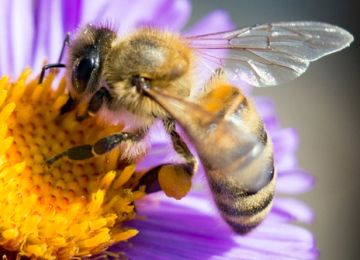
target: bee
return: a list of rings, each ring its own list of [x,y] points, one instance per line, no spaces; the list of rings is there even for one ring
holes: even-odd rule
[[[206,175],[216,203],[223,217],[235,232],[242,234],[249,232],[262,221],[270,210],[275,188],[276,172],[274,165],[272,145],[261,119],[251,101],[229,79],[240,79],[256,87],[276,85],[295,78],[305,72],[311,62],[323,56],[343,49],[353,41],[352,35],[340,27],[324,23],[303,21],[265,24],[224,32],[184,37],[155,28],[142,28],[122,37],[118,37],[113,29],[103,26],[86,25],[70,42],[67,63],[48,64],[43,68],[40,78],[41,83],[46,69],[54,67],[66,67],[69,84],[69,100],[61,109],[61,114],[71,111],[80,103],[87,103],[87,110],[79,118],[83,119],[90,115],[97,115],[110,121],[125,122],[127,129],[100,139],[91,144],[77,145],[45,161],[50,165],[64,156],[72,160],[82,160],[102,155],[119,146],[135,147],[143,142],[150,128],[156,120],[161,120],[171,139],[174,149],[184,160],[178,164],[163,164],[149,170],[139,181],[139,186],[145,185],[145,191],[149,193],[162,190],[169,196],[179,199],[186,195],[191,186],[191,180],[199,163],[177,131],[176,122],[182,127],[192,142],[206,171]],[[195,71],[198,59],[219,68],[201,91],[195,91],[196,75]],[[136,152],[126,148],[122,158],[131,160]]]

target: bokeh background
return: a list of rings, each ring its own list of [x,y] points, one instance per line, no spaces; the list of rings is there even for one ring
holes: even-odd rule
[[[297,80],[284,84],[280,87],[257,90],[256,94],[271,97],[275,102],[280,119],[284,127],[294,127],[298,130],[301,140],[300,147],[298,153],[301,166],[315,176],[317,182],[313,191],[300,197],[314,208],[316,216],[314,223],[308,227],[315,233],[320,251],[321,259],[359,259],[360,226],[358,222],[360,218],[360,204],[358,200],[360,193],[360,111],[360,49],[359,45],[360,13],[355,1],[345,0],[340,1],[324,0],[309,1],[263,0],[240,1],[234,0],[194,0],[191,24],[211,11],[219,8],[228,11],[239,27],[252,25],[260,23],[280,21],[303,20],[321,21],[335,24],[347,29],[356,37],[351,47],[340,52],[326,57],[312,64],[307,72]]]

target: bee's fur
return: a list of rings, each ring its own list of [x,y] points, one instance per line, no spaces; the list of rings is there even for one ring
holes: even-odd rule
[[[230,31],[185,37],[154,28],[141,28],[119,38],[111,27],[89,25],[80,30],[70,45],[67,64],[56,63],[44,65],[40,77],[41,84],[46,69],[57,67],[67,67],[69,99],[61,109],[60,114],[68,112],[81,103],[87,105],[86,114],[78,116],[80,120],[95,114],[113,123],[125,123],[124,132],[114,133],[90,144],[73,147],[47,160],[50,165],[65,155],[73,160],[85,159],[101,155],[116,147],[121,147],[129,161],[147,149],[143,145],[150,126],[158,119],[162,121],[165,129],[170,136],[175,150],[183,159],[182,163],[172,165],[164,164],[149,170],[139,181],[138,187],[145,184],[145,192],[153,192],[162,189],[168,195],[178,199],[186,195],[191,185],[191,179],[197,168],[197,162],[184,141],[176,131],[175,122],[181,125],[192,142],[205,169],[208,181],[216,203],[223,217],[236,232],[245,234],[261,222],[270,210],[275,188],[276,174],[274,164],[272,143],[268,137],[263,123],[251,101],[240,90],[227,81],[222,69],[216,71],[200,93],[195,84],[195,53],[223,67],[254,86],[272,86],[297,77],[304,73],[310,62],[346,47],[353,41],[353,36],[340,27],[324,23],[301,21],[264,24]],[[228,50],[229,57],[219,57],[210,50]],[[134,146],[137,152],[130,152]]]
[[[71,44],[67,66],[67,74],[70,82],[69,87],[70,96],[77,103],[89,103],[89,113],[95,113],[113,123],[125,122],[127,132],[123,136],[120,132],[105,140],[110,147],[113,139],[124,138],[124,142],[120,145],[130,159],[135,156],[124,145],[140,147],[142,152],[146,150],[143,146],[135,145],[143,142],[149,128],[156,119],[161,119],[166,130],[170,135],[175,151],[185,160],[183,164],[175,165],[176,174],[184,174],[184,178],[191,178],[197,167],[197,162],[185,143],[175,129],[175,120],[180,120],[152,98],[146,95],[135,86],[138,82],[168,93],[180,99],[190,98],[194,82],[194,58],[193,51],[180,36],[152,28],[142,28],[129,35],[117,38],[114,32],[106,27],[87,26],[79,33]],[[265,216],[269,209],[274,191],[275,173],[265,184],[252,194],[246,192],[246,188],[240,183],[225,169],[210,169],[211,162],[204,161],[204,165],[207,172],[208,180],[216,202],[224,218],[236,232],[243,233],[248,231],[259,223]],[[231,88],[231,92],[226,98],[220,99],[219,108],[215,117],[221,120],[229,113],[238,113],[251,132],[265,145],[264,151],[258,158],[254,159],[244,171],[246,175],[251,175],[251,171],[266,171],[265,175],[273,168],[271,144],[267,140],[267,136],[262,123],[250,101],[236,88]],[[206,85],[202,93],[198,94],[194,102],[200,104],[204,103],[222,86],[228,84],[222,71],[218,70]],[[152,192],[160,188],[159,173],[164,165],[161,165],[149,171],[139,182],[139,186],[143,184],[149,188],[145,191]],[[204,147],[213,145],[221,147],[223,140],[210,138],[210,142],[202,140]],[[241,168],[236,160],[228,164],[237,172]],[[180,198],[186,194],[188,188],[180,189],[179,193],[174,196]],[[198,150],[200,158],[208,152],[201,147]],[[231,152],[236,148],[230,142],[227,149]],[[96,151],[86,156],[92,157],[98,155]],[[231,109],[236,103],[239,103],[235,112]],[[105,142],[100,140],[94,143],[99,144]],[[63,153],[71,159],[70,153]],[[228,136],[228,132],[223,132],[224,137]],[[101,147],[101,153],[107,151]],[[200,132],[207,129],[199,129]]]

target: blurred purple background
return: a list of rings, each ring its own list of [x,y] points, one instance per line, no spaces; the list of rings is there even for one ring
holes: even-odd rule
[[[350,48],[324,58],[312,64],[307,72],[298,79],[279,87],[257,90],[256,94],[272,97],[275,102],[280,119],[284,127],[294,127],[298,130],[301,140],[299,151],[299,157],[301,166],[314,175],[317,181],[315,189],[311,192],[301,197],[314,208],[316,216],[315,222],[309,228],[315,233],[322,259],[356,259],[360,237],[358,220],[360,216],[360,204],[357,200],[360,194],[360,161],[359,157],[360,141],[360,59],[359,36],[360,22],[359,13],[354,1],[347,0],[339,1],[323,0],[313,1],[257,0],[247,1],[225,0],[215,0],[211,1],[193,1],[193,11],[191,24],[210,11],[220,8],[229,12],[236,23],[239,27],[248,26],[260,23],[269,22],[299,20],[308,20],[328,22],[342,27],[350,31],[354,35],[355,39]]]

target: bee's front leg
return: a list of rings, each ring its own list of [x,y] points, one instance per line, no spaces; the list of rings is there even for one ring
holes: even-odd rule
[[[157,166],[145,173],[139,181],[139,185],[137,186],[145,185],[145,193],[151,193],[163,190],[167,196],[177,198],[175,199],[180,199],[188,193],[191,187],[192,178],[197,169],[198,163],[197,161],[190,151],[185,142],[181,139],[180,135],[176,132],[174,120],[163,120],[164,127],[170,135],[173,145],[175,151],[184,158],[185,162],[178,164],[164,164]]]
[[[79,121],[81,121],[85,119],[90,116],[94,116],[100,109],[104,103],[109,103],[111,99],[111,96],[109,92],[106,88],[102,87],[91,97],[91,98],[88,104],[88,106],[84,114],[82,115],[77,115],[76,119]]]

